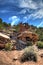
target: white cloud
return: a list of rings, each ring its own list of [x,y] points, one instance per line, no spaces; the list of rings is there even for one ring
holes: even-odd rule
[[[26,17],[23,17],[23,23],[27,22],[28,18],[29,17],[24,16]]]
[[[43,4],[42,0],[41,0],[39,4],[39,8],[43,8]]]
[[[40,18],[42,18],[43,16],[43,9],[40,9],[39,11],[34,14],[35,19]]]
[[[37,26],[38,27],[42,27],[43,25],[43,21]]]
[[[43,17],[43,4],[42,0],[37,2],[36,0],[36,2],[32,0],[20,0],[19,5],[19,7],[24,8],[26,8],[20,12],[20,14],[23,13],[25,14],[27,9],[30,10],[28,9],[33,9],[30,11],[35,10],[34,13],[32,12],[33,13],[29,15],[28,13],[29,19],[32,18],[34,19],[41,18]],[[39,9],[41,10],[38,10]],[[29,11],[28,10],[28,12],[29,12]]]
[[[29,15],[29,19],[32,18],[33,20],[39,18],[39,19],[43,18],[43,9],[41,9]]]
[[[17,25],[20,20],[17,16],[13,16],[8,19],[11,21],[12,21],[11,24],[11,26],[15,25],[16,23]]]
[[[13,16],[8,19],[10,20],[13,19],[11,20],[17,19],[17,16]]]
[[[31,0],[21,0],[21,4],[20,2],[19,5],[21,8],[24,7],[33,9],[37,9],[37,4]]]
[[[19,14],[25,14],[26,13],[26,9],[24,9],[20,11]]]

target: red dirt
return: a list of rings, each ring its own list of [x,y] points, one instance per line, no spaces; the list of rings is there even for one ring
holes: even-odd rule
[[[38,61],[37,62],[29,61],[22,63],[20,62],[19,58],[23,52],[21,51],[13,50],[15,51],[0,51],[0,65],[43,65],[43,58],[39,57],[41,56],[39,55],[43,53],[43,50],[39,50],[38,53],[39,53],[38,57]],[[13,60],[16,59],[18,60]]]

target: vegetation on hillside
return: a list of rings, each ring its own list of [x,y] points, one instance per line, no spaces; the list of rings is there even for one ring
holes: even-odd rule
[[[37,43],[37,47],[41,49],[43,48],[43,42],[39,41]]]
[[[28,24],[28,27],[29,30],[38,34],[39,38],[39,41],[43,41],[43,27],[40,27],[38,28],[32,25],[29,25],[30,24],[26,23],[24,24],[27,25]],[[8,25],[5,21],[4,23],[3,21],[0,17],[0,30],[6,29],[12,26],[11,25],[10,22]],[[18,32],[20,28],[19,24],[17,25],[15,25],[11,28],[15,28],[17,32]],[[30,28],[31,26],[31,30]]]
[[[24,53],[22,55],[20,59],[22,62],[29,61],[27,60],[31,61],[32,60],[36,62],[37,61],[37,57],[36,52],[35,52],[33,47],[31,46],[28,47],[24,49]]]
[[[3,21],[0,17],[0,28],[1,30],[6,29],[6,28],[11,26],[10,22],[8,25],[5,21],[4,23]]]
[[[36,32],[39,36],[39,41],[43,41],[43,28],[41,27],[40,27],[36,29]]]

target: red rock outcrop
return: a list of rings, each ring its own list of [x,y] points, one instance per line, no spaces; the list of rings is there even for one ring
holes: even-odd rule
[[[21,40],[26,42],[27,41],[31,41],[35,43],[38,39],[38,35],[35,33],[29,31],[25,31],[23,32],[19,35],[18,36],[17,38]]]

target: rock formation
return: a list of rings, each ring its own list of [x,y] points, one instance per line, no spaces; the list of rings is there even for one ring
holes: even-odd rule
[[[23,32],[19,35],[18,36],[17,38],[25,42],[28,41],[32,41],[34,44],[38,39],[38,35],[35,33],[29,31],[25,31]]]
[[[0,33],[0,49],[3,49],[4,48],[6,43],[10,42],[10,37],[9,37],[6,35],[2,33]]]

